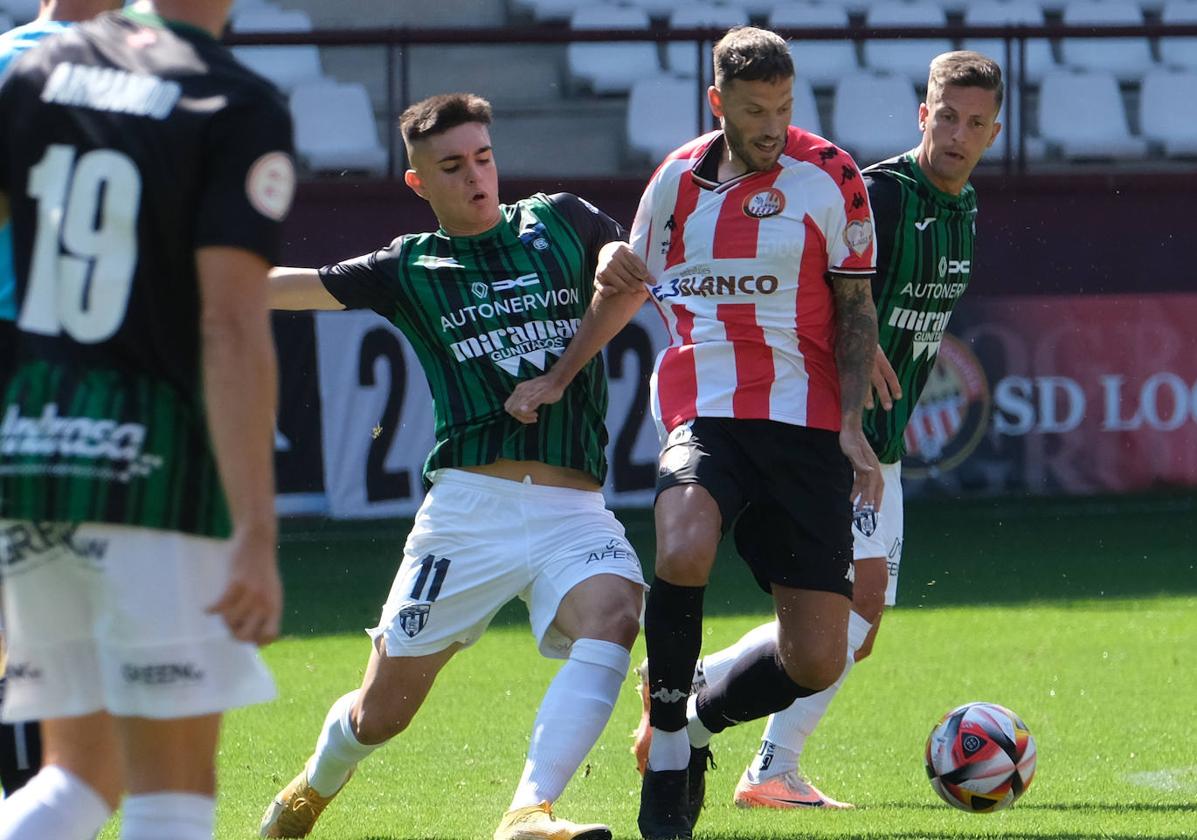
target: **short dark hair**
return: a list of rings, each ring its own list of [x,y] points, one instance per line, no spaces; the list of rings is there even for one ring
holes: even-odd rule
[[[411,105],[400,116],[399,124],[405,142],[409,147],[414,142],[446,132],[460,125],[473,122],[489,126],[492,121],[492,107],[486,99],[471,93],[452,93],[432,96]]]
[[[995,61],[980,53],[966,50],[959,50],[940,54],[931,61],[928,82],[928,100],[934,91],[949,85],[960,87],[975,87],[994,92],[997,110],[1000,111],[1004,96],[1004,85],[1001,68]]]
[[[750,26],[737,26],[729,30],[714,46],[714,84],[718,89],[731,80],[760,81],[772,82],[794,76],[793,61],[786,43],[781,37],[772,31]]]

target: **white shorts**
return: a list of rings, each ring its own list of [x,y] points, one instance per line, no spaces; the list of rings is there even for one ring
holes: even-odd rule
[[[224,541],[150,529],[100,524],[38,524],[0,520],[0,562],[4,577],[4,615],[8,644],[7,688],[3,706],[3,720],[16,721],[79,716],[95,712],[163,719],[203,715],[274,698],[274,683],[254,645],[234,640],[221,618],[204,612],[225,590],[231,561]]]
[[[404,549],[404,555],[377,627],[367,630],[373,640],[384,637],[388,656],[420,656],[439,652],[455,642],[470,646],[479,639],[499,609],[517,595],[527,603],[533,633],[544,656],[566,658],[573,643],[551,627],[561,601],[574,586],[593,576],[611,574],[645,585],[640,563],[619,522],[606,507],[602,493],[517,482],[460,470],[440,470],[419,510]]]
[[[885,596],[885,606],[893,606],[896,602],[897,585],[903,544],[904,526],[903,498],[901,480],[901,462],[880,465],[884,482],[884,490],[881,507],[873,520],[858,513],[853,521],[854,559],[886,558],[888,578]]]

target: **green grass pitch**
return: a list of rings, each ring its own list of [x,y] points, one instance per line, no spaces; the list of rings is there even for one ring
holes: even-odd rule
[[[1197,838],[1197,497],[1159,496],[1129,499],[958,502],[926,501],[910,504],[898,607],[887,614],[874,656],[856,669],[808,747],[802,766],[829,794],[858,804],[851,812],[746,812],[732,806],[730,793],[759,740],[760,724],[749,724],[721,735],[713,742],[718,768],[709,774],[707,804],[696,836],[724,840],[799,838],[1072,840]],[[315,840],[457,840],[489,837],[513,793],[539,699],[556,665],[537,657],[521,605],[505,608],[484,640],[449,664],[413,727],[365,763],[313,832]],[[364,633],[385,597],[407,523],[287,523],[282,556],[287,588],[286,637],[265,652],[279,684],[278,701],[229,715],[221,746],[217,838],[254,838],[264,806],[308,756],[329,703],[358,684],[369,648]],[[1022,715],[1039,743],[1039,766],[1032,788],[1011,810],[992,815],[965,815],[938,801],[921,767],[924,740],[940,714],[971,699],[1003,703]],[[634,838],[639,777],[627,748],[640,708],[630,676],[612,722],[557,806],[565,817],[610,823],[617,838]],[[764,618],[768,604],[737,559],[725,550],[707,595],[705,650],[729,643]],[[651,566],[653,539],[649,513],[621,512],[633,540]],[[116,840],[115,819],[100,838]]]

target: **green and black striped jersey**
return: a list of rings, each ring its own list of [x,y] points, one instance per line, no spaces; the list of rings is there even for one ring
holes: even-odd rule
[[[230,532],[230,516],[209,437],[201,374],[200,286],[195,253],[205,247],[232,247],[275,262],[294,185],[290,116],[276,88],[238,63],[226,46],[199,29],[130,9],[76,26],[27,53],[11,67],[0,90],[0,188],[11,201],[17,305],[14,359],[4,361],[0,431],[0,518],[38,521],[103,522],[220,537]]]
[[[539,408],[537,424],[523,425],[505,412],[503,405],[517,383],[547,371],[579,327],[593,293],[593,276],[600,247],[625,235],[619,224],[573,194],[538,195],[501,207],[501,222],[489,231],[475,236],[450,236],[443,232],[404,235],[377,252],[320,269],[327,290],[349,309],[371,309],[397,326],[411,343],[422,365],[433,399],[435,444],[425,464],[425,480],[439,468],[484,465],[499,459],[532,460],[585,471],[601,483],[605,478],[607,383],[601,355],[584,366],[558,403]]]
[[[929,182],[911,152],[873,165],[862,170],[873,210],[878,268],[872,291],[877,306],[880,345],[900,381],[903,396],[888,413],[879,406],[864,413],[864,430],[882,463],[897,463],[905,453],[904,432],[932,369],[952,311],[969,284],[974,256],[976,201],[974,188],[968,183],[958,197],[941,191]]]

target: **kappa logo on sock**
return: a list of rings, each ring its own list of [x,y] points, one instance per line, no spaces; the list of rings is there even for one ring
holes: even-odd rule
[[[662,688],[650,694],[651,698],[658,700],[664,703],[676,703],[686,700],[689,696],[689,692],[676,689],[672,691]]]

